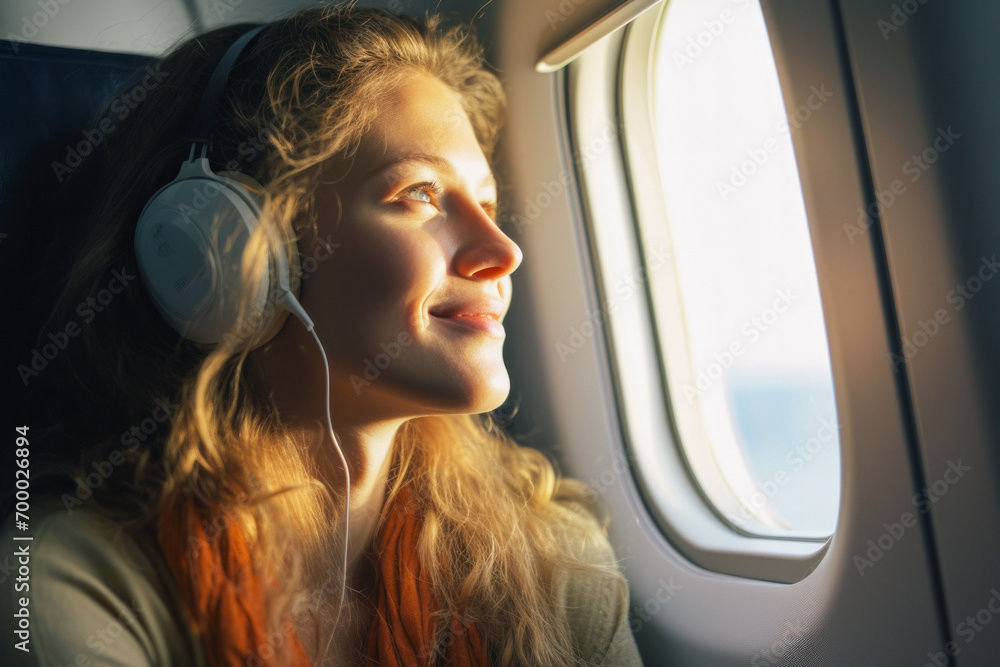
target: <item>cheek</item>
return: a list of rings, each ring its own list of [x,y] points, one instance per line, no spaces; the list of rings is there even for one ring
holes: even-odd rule
[[[440,282],[445,272],[445,262],[439,245],[430,237],[418,231],[397,232],[380,230],[370,234],[362,235],[352,242],[353,247],[349,251],[353,255],[349,275],[341,276],[343,280],[352,282],[358,297],[366,298],[384,305],[388,302],[403,302],[425,299]]]
[[[350,340],[354,349],[376,348],[382,342],[395,339],[404,331],[417,338],[424,324],[425,313],[436,288],[446,274],[447,267],[441,247],[430,237],[417,230],[393,231],[372,226],[356,230],[345,230],[333,239],[339,246],[335,255],[315,272],[304,286],[305,297],[323,311],[321,319],[336,330],[338,338]]]

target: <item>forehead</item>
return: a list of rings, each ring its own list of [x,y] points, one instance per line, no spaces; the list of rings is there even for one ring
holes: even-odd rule
[[[435,77],[422,72],[413,72],[404,75],[395,86],[385,91],[380,101],[379,112],[369,130],[362,138],[358,148],[355,165],[365,173],[412,155],[436,156],[452,164],[456,173],[476,185],[487,181],[492,183],[492,173],[457,94]]]

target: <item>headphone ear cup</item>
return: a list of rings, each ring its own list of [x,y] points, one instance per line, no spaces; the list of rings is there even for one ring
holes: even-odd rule
[[[258,212],[262,207],[262,203],[261,199],[264,193],[264,187],[252,177],[239,171],[224,171],[220,172],[214,172],[213,175],[220,179],[224,179],[234,182],[230,185],[236,185],[241,186],[254,197]]]
[[[229,334],[236,336],[239,342],[257,346],[272,337],[284,322],[286,311],[277,304],[283,292],[290,290],[289,263],[283,252],[273,253],[258,283],[250,288],[253,314],[249,321],[240,324],[240,306],[243,290],[242,262],[247,243],[259,223],[260,204],[257,198],[263,189],[247,175],[219,175],[212,173],[205,158],[186,163],[177,178],[154,195],[141,213],[135,235],[135,250],[140,274],[154,304],[167,322],[184,337],[203,344],[218,344]]]
[[[271,282],[268,299],[263,309],[262,323],[264,327],[254,342],[254,347],[258,347],[272,338],[280,330],[290,312],[282,304],[282,294],[290,294],[297,300],[300,295],[301,283],[301,264],[297,244],[291,241],[284,250],[275,246],[271,260]],[[217,177],[231,181],[230,186],[243,194],[244,189],[252,197],[258,212],[263,208],[263,186],[249,175],[234,171],[218,172]]]

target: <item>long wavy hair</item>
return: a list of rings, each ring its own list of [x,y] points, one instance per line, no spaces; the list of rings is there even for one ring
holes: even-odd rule
[[[255,397],[246,359],[255,341],[243,331],[232,331],[226,342],[209,348],[181,339],[158,315],[137,278],[91,314],[79,337],[56,360],[63,370],[45,372],[37,383],[48,404],[58,406],[58,426],[46,440],[51,460],[73,463],[62,471],[78,482],[62,496],[68,508],[89,501],[140,530],[150,530],[174,493],[192,493],[202,507],[213,508],[248,535],[256,569],[282,582],[268,606],[274,628],[307,607],[319,628],[311,654],[319,661],[338,610],[316,602],[327,581],[340,582],[341,501],[321,483],[305,445],[285,430],[273,411]],[[286,250],[317,229],[313,198],[321,165],[330,158],[349,156],[378,112],[380,95],[409,72],[433,74],[457,94],[485,154],[491,161],[504,105],[502,86],[484,64],[481,47],[467,29],[446,28],[438,17],[415,20],[350,4],[307,9],[269,26],[243,55],[231,76],[209,154],[214,169],[244,172],[264,185],[264,220],[248,245],[242,271],[248,284],[260,276],[267,252],[277,246]],[[566,568],[582,568],[620,578],[613,565],[587,565],[585,552],[605,539],[587,486],[558,476],[542,453],[515,444],[485,416],[461,415],[412,419],[397,432],[385,508],[390,507],[402,487],[413,490],[424,524],[417,548],[441,607],[438,640],[443,647],[453,615],[476,622],[497,665],[576,665],[567,614],[555,595],[556,575]],[[249,25],[220,28],[180,45],[154,66],[159,77],[144,79],[142,101],[128,91],[105,110],[114,127],[80,170],[67,185],[85,211],[86,232],[69,245],[69,278],[42,335],[80,317],[82,303],[106,287],[113,274],[138,276],[132,242],[137,217],[148,197],[173,178],[190,149],[188,131],[206,81],[225,50]],[[94,488],[87,475],[113,461],[113,471]],[[78,442],[94,443],[80,453]],[[446,568],[438,555],[450,554]]]

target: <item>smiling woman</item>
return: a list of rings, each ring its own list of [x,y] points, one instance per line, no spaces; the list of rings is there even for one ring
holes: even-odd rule
[[[58,414],[58,424],[32,451],[47,453],[51,499],[43,519],[34,518],[32,642],[29,664],[79,664],[79,655],[102,664],[639,665],[628,623],[628,592],[586,486],[558,476],[541,453],[514,444],[484,414],[503,403],[511,386],[502,356],[511,279],[522,253],[496,224],[497,188],[490,164],[503,106],[502,90],[470,34],[382,12],[342,6],[308,10],[249,33],[247,25],[223,28],[181,45],[159,63],[165,79],[80,168],[96,179],[64,292],[43,331],[55,330],[120,266],[141,278],[128,285],[38,380],[38,389]],[[142,424],[165,399],[172,406],[167,423],[123,451],[129,425]],[[0,605],[9,619],[16,604],[13,591],[5,590]],[[81,478],[110,469],[81,496]]]

